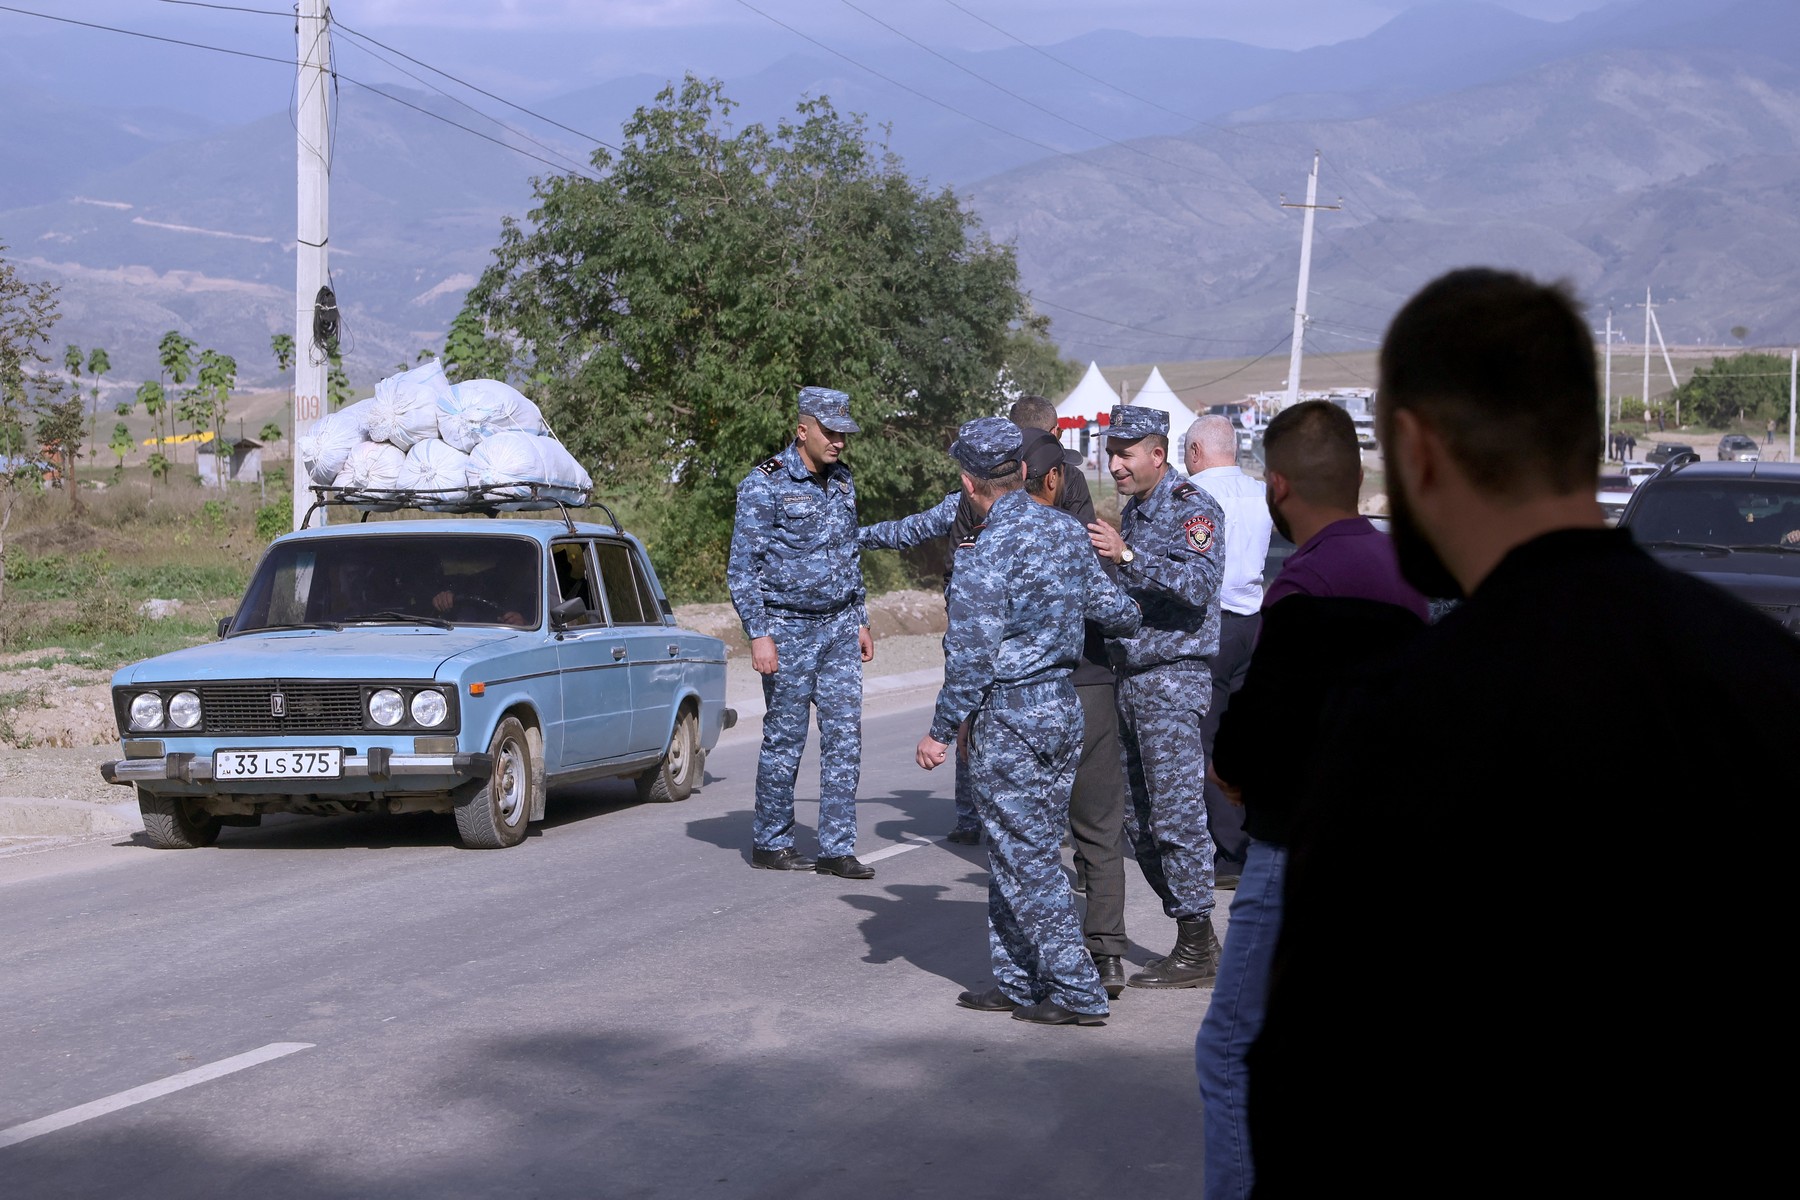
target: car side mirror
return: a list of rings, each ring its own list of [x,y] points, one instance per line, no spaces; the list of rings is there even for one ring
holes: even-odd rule
[[[216,627],[217,637],[221,639],[225,638],[235,614],[231,614],[218,619]]]
[[[566,599],[553,606],[550,612],[550,622],[552,629],[560,630],[566,627],[578,616],[587,611],[585,602],[580,596]]]

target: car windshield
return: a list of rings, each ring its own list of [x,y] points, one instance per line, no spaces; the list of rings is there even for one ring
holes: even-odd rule
[[[1640,543],[1669,541],[1736,547],[1800,546],[1800,536],[1791,541],[1785,540],[1800,529],[1800,481],[1745,480],[1672,480],[1650,486],[1640,493],[1628,527]]]
[[[500,536],[374,535],[325,539],[299,539],[275,545],[263,559],[229,630],[234,633],[273,628],[330,627],[357,624],[489,625],[528,628],[537,624],[541,575],[539,543],[529,538]]]

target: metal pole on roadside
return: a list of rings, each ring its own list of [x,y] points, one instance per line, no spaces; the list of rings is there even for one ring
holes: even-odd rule
[[[323,414],[329,357],[327,348],[316,344],[314,334],[317,295],[328,279],[330,139],[328,107],[331,83],[328,0],[299,0],[297,8],[297,221],[293,407],[291,444],[292,528],[301,529],[308,507],[305,472],[300,450],[302,439]]]
[[[1608,306],[1605,336],[1605,368],[1603,382],[1603,446],[1605,450],[1603,460],[1610,459],[1612,446],[1610,433],[1611,405],[1610,391],[1611,387],[1612,334],[1612,308]]]
[[[1788,454],[1788,462],[1795,462],[1795,437],[1796,411],[1800,406],[1800,349],[1791,351],[1790,366],[1790,420]]]

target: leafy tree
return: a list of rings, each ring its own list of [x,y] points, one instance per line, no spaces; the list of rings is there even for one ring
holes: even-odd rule
[[[1748,328],[1742,325],[1734,325],[1730,330],[1730,334],[1741,343],[1745,341],[1749,332]]]
[[[177,330],[169,330],[159,340],[159,360],[162,370],[162,377],[177,387],[185,383],[192,372],[194,364],[192,355],[197,346],[196,342],[183,336]],[[167,435],[171,441],[175,435],[176,420],[182,419],[181,411],[174,403],[164,405],[164,410],[168,423]],[[166,441],[162,444],[165,449],[170,443]]]
[[[108,449],[115,453],[117,460],[115,475],[122,469],[125,456],[132,449],[133,441],[129,428],[123,421],[115,423],[111,438],[108,444]]]
[[[104,348],[96,347],[87,355],[87,372],[91,381],[90,402],[88,409],[88,426],[89,458],[98,457],[97,431],[100,390],[100,378],[111,369],[110,356]]]
[[[1009,351],[1041,353],[1042,326],[1029,325],[1012,249],[982,235],[975,217],[951,191],[932,192],[905,174],[897,158],[870,145],[862,118],[840,116],[826,100],[807,101],[772,131],[757,123],[734,130],[721,84],[688,77],[626,123],[621,151],[594,154],[597,181],[572,175],[539,179],[529,227],[507,219],[493,263],[471,291],[447,353],[467,373],[477,329],[485,347],[506,349],[506,373],[538,400],[567,444],[606,480],[609,498],[631,498],[656,554],[664,579],[682,596],[720,595],[738,481],[758,458],[780,449],[792,437],[797,389],[814,383],[847,390],[866,435],[850,444],[862,511],[870,520],[913,510],[956,484],[944,449],[960,422],[1002,409]]]
[[[465,306],[452,322],[447,335],[444,355],[446,375],[453,383],[476,378],[504,378],[512,355],[501,341],[489,337],[482,316],[473,308]]]
[[[49,344],[59,313],[58,289],[50,282],[25,280],[4,256],[6,246],[0,242],[0,600],[4,600],[5,570],[5,536],[19,495],[42,488],[35,420],[59,397],[63,382],[49,373]]]
[[[1715,357],[1710,366],[1701,368],[1671,396],[1692,419],[1713,429],[1722,429],[1741,417],[1757,424],[1786,413],[1788,402],[1788,360],[1772,354],[1746,353],[1728,357]]]
[[[273,444],[283,439],[284,433],[280,423],[270,422],[264,425],[259,433],[259,439],[266,444]]]
[[[200,357],[196,377],[197,388],[205,398],[206,413],[214,434],[213,447],[223,483],[225,466],[229,456],[218,457],[225,454],[223,440],[231,391],[235,388],[237,365],[234,357],[208,349]]]
[[[292,335],[285,333],[277,333],[271,337],[271,349],[276,359],[279,372],[285,374],[293,366],[295,344]]]
[[[329,347],[328,353],[327,396],[329,411],[336,411],[348,402],[354,391],[342,364],[342,357],[335,342]]]
[[[1004,389],[1010,395],[1030,393],[1050,397],[1060,397],[1072,389],[1082,369],[1078,363],[1061,357],[1049,336],[1049,317],[1033,313],[1023,318],[1016,329],[1008,332]]]

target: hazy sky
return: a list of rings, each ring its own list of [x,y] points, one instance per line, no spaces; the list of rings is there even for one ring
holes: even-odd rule
[[[940,50],[979,50],[1011,45],[1012,37],[1043,46],[1103,28],[1150,35],[1220,38],[1280,49],[1297,49],[1362,37],[1405,9],[1437,0],[365,0],[332,0],[336,20],[487,86],[524,96],[557,94],[637,72],[676,77],[684,71],[725,75],[754,71],[789,53],[817,51],[799,33],[845,50],[891,50],[906,44],[872,17]],[[168,0],[8,0],[16,7],[266,54],[292,55],[291,0],[217,0],[225,8]],[[77,77],[84,62],[106,72],[124,44],[137,62],[167,64],[166,102],[182,108],[212,103],[211,95],[183,85],[186,72],[200,68],[216,78],[258,77],[252,63],[0,12],[0,47],[9,40],[33,83],[63,63]],[[1489,0],[1498,6],[1542,19],[1562,20],[1610,0]],[[366,62],[357,68],[374,79],[387,73]],[[95,99],[116,103],[103,82]]]

